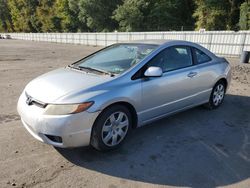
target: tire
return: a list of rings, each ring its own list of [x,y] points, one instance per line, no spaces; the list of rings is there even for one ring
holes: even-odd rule
[[[226,87],[226,86],[225,82],[221,80],[222,81],[218,81],[213,88],[213,89],[210,96],[209,101],[205,106],[209,109],[215,109],[217,108],[223,103],[225,95]]]
[[[99,115],[94,124],[92,130],[91,139],[90,144],[96,149],[100,151],[106,151],[116,149],[122,144],[127,136],[131,130],[132,124],[132,116],[130,112],[125,106],[119,105],[115,105],[106,109]]]

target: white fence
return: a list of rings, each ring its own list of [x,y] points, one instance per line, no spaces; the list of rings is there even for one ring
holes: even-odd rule
[[[189,32],[123,32],[101,33],[7,33],[14,39],[28,40],[37,41],[43,41],[61,43],[81,44],[88,45],[101,46],[105,46],[120,42],[126,41],[137,40],[164,39],[181,40],[185,40],[198,43],[207,48],[213,52],[218,55],[231,56],[240,56],[243,50],[246,51],[250,51],[250,31],[242,31],[238,32],[228,31],[216,31],[200,32],[193,31]],[[4,35],[4,33],[1,34]]]

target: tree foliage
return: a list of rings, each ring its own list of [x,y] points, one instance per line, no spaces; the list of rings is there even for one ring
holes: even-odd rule
[[[221,1],[215,0],[195,0],[196,7],[195,11],[193,15],[196,19],[196,27],[197,29],[204,28],[208,30],[237,30],[238,28],[239,14],[239,7],[242,2],[244,2],[244,0],[219,0]]]
[[[119,23],[120,29],[120,30],[125,31],[131,31],[136,30],[139,28],[144,29],[145,25],[144,23],[145,17],[145,15],[148,10],[149,4],[150,4],[149,1],[143,0],[125,0],[123,5],[118,6],[118,7],[114,12],[114,14],[113,19],[114,19]]]
[[[7,0],[0,0],[0,30],[7,31],[12,31],[14,30],[11,18],[11,13],[10,15],[9,8],[7,2]]]
[[[79,9],[80,9],[79,13],[79,17],[82,22],[85,21],[87,25],[91,31],[111,31],[115,29],[116,29],[117,23],[112,18],[112,16],[113,12],[122,1],[120,0],[80,0],[79,3]]]
[[[37,18],[36,22],[37,28],[37,32],[54,32],[58,31],[60,32],[62,30],[61,25],[61,19],[57,16],[59,15],[54,14],[55,12],[55,7],[56,1],[52,0],[39,0],[39,3],[36,9],[36,14]]]
[[[0,31],[9,32],[88,32],[115,31],[113,30],[124,31],[133,31],[190,30],[204,28],[207,30],[226,30],[249,29],[249,4],[247,0],[107,0],[19,0],[0,0]]]
[[[239,23],[240,29],[245,30],[249,30],[250,28],[250,4],[247,2],[245,2],[241,4],[240,9],[240,19]]]
[[[36,30],[36,15],[35,15],[37,4],[38,6],[38,1],[34,0],[8,0],[8,5],[10,12],[14,30],[18,32],[24,31],[22,32],[35,32]]]
[[[163,30],[178,30],[187,25],[192,27],[194,23],[193,22],[192,14],[194,6],[193,5],[193,1],[189,0],[125,0],[123,5],[120,6],[115,10],[113,18],[119,23],[120,30],[124,31],[128,31],[153,30],[151,31],[158,30],[156,31]]]
[[[228,12],[228,17],[227,21],[228,21],[227,25],[227,29],[232,30],[238,30],[239,28],[240,9],[241,4],[247,1],[245,0],[229,0],[230,5],[229,14]]]

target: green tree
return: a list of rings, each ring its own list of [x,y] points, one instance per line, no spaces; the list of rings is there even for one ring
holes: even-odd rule
[[[196,29],[205,28],[208,30],[226,30],[249,29],[249,0],[107,0],[18,0],[0,0],[0,31],[33,32],[67,32],[90,31],[113,31],[117,29],[120,31],[138,31],[181,30],[192,30],[196,25]]]
[[[86,31],[87,29],[87,25],[79,19],[78,14],[79,16],[79,0],[57,0],[55,6],[55,15],[57,15],[61,20],[61,28],[63,32],[69,32]]]
[[[147,16],[148,18],[146,22],[147,26],[146,30],[179,30],[187,28],[188,29],[193,29],[194,21],[192,17],[193,9],[194,9],[194,5],[192,0],[157,0],[151,5],[149,14]]]
[[[240,5],[246,0],[228,0],[230,5],[229,12],[228,11],[227,27],[228,30],[238,30],[239,28],[238,21],[239,23],[240,13]]]
[[[18,32],[37,32],[38,29],[36,23],[36,17],[35,12],[36,14],[36,8],[38,4],[38,1],[36,0],[8,0],[8,4],[10,11],[12,21],[14,30]]]
[[[139,29],[143,29],[144,27],[145,11],[146,13],[149,8],[149,2],[145,2],[145,0],[125,0],[123,5],[118,6],[118,7],[114,12],[113,20],[114,18],[119,24],[119,30],[124,31],[134,31]]]
[[[250,5],[247,1],[243,3],[242,3],[240,7],[240,16],[239,25],[241,30],[249,30],[250,28]]]
[[[119,23],[120,30],[125,31],[160,30],[180,30],[183,26],[187,26],[187,25],[192,27],[194,23],[192,16],[194,5],[192,0],[125,0],[123,5],[120,5],[114,12],[113,18]]]
[[[61,32],[62,30],[61,23],[62,19],[58,16],[55,13],[55,9],[56,1],[54,0],[40,0],[37,9],[36,8],[37,21],[41,32]]]
[[[75,32],[77,30],[73,25],[73,18],[69,7],[69,3],[68,0],[57,0],[54,6],[55,11],[54,14],[54,15],[58,17],[60,21],[60,26],[60,30],[64,32],[68,32],[70,31]],[[55,29],[59,29],[59,28],[55,28]]]
[[[195,0],[196,7],[195,11],[193,15],[196,19],[196,27],[197,29],[204,28],[208,30],[237,30],[238,28],[239,12],[239,7],[242,2],[244,2],[244,0],[219,0],[221,1],[215,0]]]
[[[208,30],[225,30],[227,27],[227,17],[229,6],[230,6],[228,0],[219,0],[221,1],[215,0],[195,0],[196,5],[197,7],[194,13],[194,17],[197,19],[196,23],[196,27],[197,29],[204,28]]]
[[[79,1],[81,0],[69,0],[69,6],[70,12],[72,19],[72,27],[73,27],[79,31],[88,31],[88,27],[87,24],[84,19],[80,19],[79,16],[80,9],[79,8]]]
[[[117,23],[112,18],[112,14],[113,12],[121,2],[123,0],[80,0],[79,3],[79,14],[78,16],[81,22],[86,23],[88,27],[89,27],[91,31],[112,31],[117,28]]]
[[[76,32],[77,30],[77,26],[75,22],[76,22],[74,18],[73,12],[70,9],[69,5],[69,1],[67,0],[57,0],[55,6],[55,14],[60,20],[61,27],[60,25],[60,27],[63,32]]]
[[[8,3],[7,5],[7,0],[0,0],[0,31],[6,32],[11,31],[15,30],[14,29],[12,23],[11,16],[9,10]]]

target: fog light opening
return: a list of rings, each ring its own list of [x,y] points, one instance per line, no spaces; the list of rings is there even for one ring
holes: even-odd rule
[[[45,135],[48,139],[54,142],[58,143],[62,143],[62,138],[60,136],[46,135]]]

